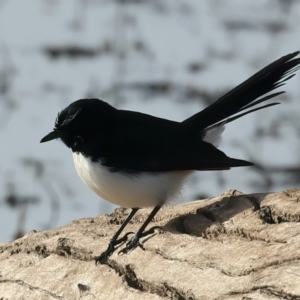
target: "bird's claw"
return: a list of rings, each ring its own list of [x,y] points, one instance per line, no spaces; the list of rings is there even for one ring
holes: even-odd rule
[[[155,226],[146,231],[141,234],[136,234],[133,238],[128,241],[124,249],[120,250],[118,253],[118,255],[123,255],[128,253],[133,250],[137,247],[139,247],[143,250],[145,250],[144,246],[143,245],[140,241],[140,238],[145,237],[149,235],[154,233],[156,229],[158,229],[162,230],[163,229],[159,226]],[[126,236],[127,237],[128,237],[127,233]]]
[[[102,252],[101,255],[95,258],[95,263],[96,265],[105,263],[106,261],[112,254],[115,250],[115,244],[110,242],[106,251]]]
[[[95,263],[96,265],[105,263],[109,257],[113,254],[117,247],[116,246],[120,244],[122,244],[128,240],[128,236],[131,234],[133,234],[133,232],[128,232],[121,238],[117,240],[111,240],[109,244],[107,250],[102,253],[101,254],[101,255],[95,258]]]
[[[126,245],[124,249],[120,250],[118,253],[119,255],[123,255],[128,253],[133,250],[137,247],[139,246],[141,249],[145,250],[143,246],[139,241],[139,236],[134,236]]]
[[[158,226],[154,226],[148,230],[143,232],[141,236],[141,237],[145,237],[147,236],[155,233],[155,230],[160,229],[158,230],[163,231],[162,227]]]
[[[128,241],[128,239],[129,235],[134,233],[133,232],[129,232],[127,233],[121,238],[117,240],[112,240],[109,244],[107,250],[105,251],[99,256],[95,258],[95,263],[96,265],[100,264],[104,264],[107,260],[119,246],[117,247],[115,246],[125,243],[127,240],[128,242],[127,243],[124,249],[120,250],[117,255],[123,255],[128,253],[133,250],[137,247],[139,247],[143,250],[145,250],[144,246],[143,245],[139,240],[140,238],[154,233],[155,229],[161,229],[161,227],[157,226],[155,226],[150,229],[149,230],[144,232],[140,235],[137,234],[132,238]]]

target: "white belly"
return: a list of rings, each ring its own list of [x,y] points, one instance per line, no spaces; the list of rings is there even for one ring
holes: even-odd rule
[[[73,153],[73,157],[75,168],[79,176],[88,187],[92,189],[95,193],[106,200],[119,206],[132,208],[153,207],[157,205],[162,205],[173,197],[179,192],[184,180],[193,172],[191,171],[175,171],[160,173],[143,173],[131,175],[117,172],[110,172],[107,167],[103,166],[99,163],[92,163],[90,159],[85,157],[81,154]]]

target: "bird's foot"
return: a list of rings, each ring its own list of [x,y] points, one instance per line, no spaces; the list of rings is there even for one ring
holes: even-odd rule
[[[155,226],[144,232],[142,233],[137,233],[133,238],[128,241],[124,249],[121,250],[117,253],[120,255],[126,254],[134,249],[139,246],[141,249],[145,250],[144,246],[143,245],[140,241],[140,238],[145,237],[156,232],[154,231],[157,229],[163,229],[159,226]],[[126,236],[128,235],[127,233]]]
[[[107,260],[113,253],[116,249],[119,244],[122,244],[128,240],[128,236],[131,234],[133,234],[133,232],[128,232],[121,238],[117,240],[111,240],[109,244],[107,249],[99,256],[95,258],[95,264],[102,264],[106,262]]]
[[[132,239],[128,241],[124,249],[121,250],[117,253],[120,255],[126,254],[131,251],[135,249],[138,245],[139,246],[144,250],[145,250],[143,246],[139,241],[140,237],[137,233]]]
[[[96,265],[105,263],[106,261],[112,254],[115,250],[115,244],[111,242],[110,242],[107,249],[105,250],[107,251],[102,252],[101,255],[95,258],[95,263]]]
[[[141,237],[145,237],[149,235],[154,234],[156,229],[158,229],[162,231],[164,230],[159,226],[154,226],[152,227],[148,230],[143,232],[141,236]]]

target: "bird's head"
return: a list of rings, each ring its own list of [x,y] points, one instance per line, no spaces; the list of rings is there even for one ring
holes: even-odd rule
[[[97,131],[103,124],[111,112],[115,110],[112,106],[98,99],[81,99],[72,103],[60,112],[55,121],[55,125],[53,131],[46,135],[40,142],[42,143],[57,139],[61,139],[66,146],[72,149],[73,152],[79,151],[82,146],[89,138],[92,134],[97,132]]]

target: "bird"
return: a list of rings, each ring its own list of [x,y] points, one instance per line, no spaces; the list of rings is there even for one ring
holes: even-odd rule
[[[57,139],[61,140],[66,146],[72,150],[74,165],[79,176],[86,185],[100,197],[114,204],[131,209],[130,213],[126,219],[111,239],[106,250],[94,259],[97,264],[105,263],[121,242],[126,243],[124,247],[118,254],[126,254],[141,245],[140,241],[150,230],[146,231],[147,226],[164,204],[172,199],[180,190],[186,179],[193,173],[197,171],[218,170],[228,170],[235,167],[253,166],[252,162],[240,159],[231,158],[218,149],[226,125],[250,113],[280,104],[279,102],[268,103],[264,102],[285,93],[284,91],[272,92],[283,85],[294,76],[300,65],[299,51],[284,56],[270,64],[230,91],[201,111],[180,122],[173,121],[138,112],[118,109],[99,99],[82,99],[75,101],[58,113],[53,130],[41,139],[41,143]],[[126,235],[119,238],[124,229],[140,208],[153,208],[146,220],[130,240]]]

